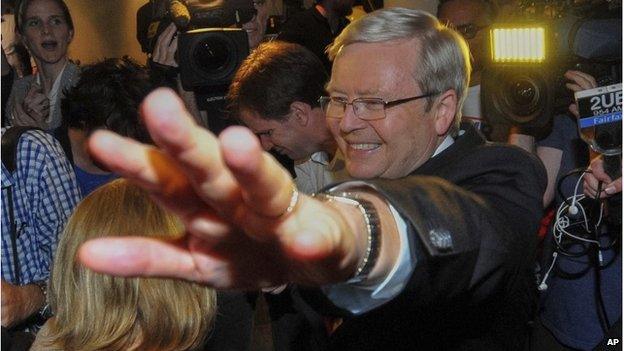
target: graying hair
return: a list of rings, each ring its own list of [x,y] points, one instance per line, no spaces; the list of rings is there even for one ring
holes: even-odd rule
[[[356,43],[373,43],[400,40],[418,39],[421,55],[420,59],[414,62],[414,70],[412,74],[417,83],[424,93],[437,92],[441,93],[451,89],[457,93],[458,101],[454,127],[452,133],[457,132],[461,116],[461,108],[465,99],[471,70],[468,47],[463,38],[452,29],[442,24],[432,15],[424,11],[401,8],[390,8],[375,11],[351,23],[342,32],[327,49],[330,59],[334,60],[343,47]],[[427,111],[431,108],[436,96],[428,98]]]

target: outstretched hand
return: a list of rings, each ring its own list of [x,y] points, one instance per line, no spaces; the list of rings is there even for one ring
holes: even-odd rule
[[[181,238],[173,242],[144,237],[102,238],[86,242],[79,252],[80,262],[99,272],[124,276],[156,276],[181,278],[204,283],[219,288],[252,288],[272,286],[288,281],[317,285],[343,280],[352,275],[358,262],[353,233],[344,218],[333,207],[301,194],[292,212],[285,213],[293,197],[293,183],[289,173],[262,149],[256,137],[244,127],[232,127],[223,132],[219,138],[195,124],[182,102],[170,89],[158,89],[147,97],[141,107],[141,114],[157,147],[145,145],[107,131],[97,131],[90,139],[89,145],[92,155],[115,172],[145,188],[161,204],[180,216],[186,229]]]

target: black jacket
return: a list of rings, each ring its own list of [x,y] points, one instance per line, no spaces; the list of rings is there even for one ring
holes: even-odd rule
[[[318,12],[315,6],[304,11],[297,13],[286,22],[278,35],[276,39],[283,41],[300,44],[314,53],[322,62],[329,75],[332,65],[325,51],[326,47],[333,42],[333,41],[350,22],[345,18],[342,18],[336,32],[333,33],[326,18]]]
[[[408,223],[409,236],[417,261],[409,282],[404,290],[390,302],[364,315],[347,317],[330,339],[331,350],[521,350],[536,306],[536,291],[532,272],[537,238],[536,233],[542,213],[542,198],[546,185],[545,169],[537,158],[518,148],[500,144],[486,143],[479,133],[471,129],[456,140],[454,144],[421,166],[409,176],[398,180],[375,180],[368,182],[382,193]],[[449,236],[453,245],[449,248],[441,247],[431,238],[436,235]],[[304,293],[312,305],[318,306],[322,304]]]

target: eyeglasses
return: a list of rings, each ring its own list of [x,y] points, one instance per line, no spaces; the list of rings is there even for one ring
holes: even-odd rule
[[[357,98],[349,102],[345,99],[340,97],[335,97],[323,96],[318,99],[322,110],[325,114],[327,118],[342,118],[345,114],[347,105],[351,105],[353,107],[354,113],[357,117],[363,120],[373,120],[384,119],[386,116],[386,109],[405,103],[419,99],[430,97],[439,94],[436,92],[387,102],[379,98]]]
[[[453,28],[458,32],[466,39],[471,39],[475,38],[478,32],[485,28],[489,27],[489,25],[478,26],[478,25],[472,23],[468,23],[470,24],[460,25]]]

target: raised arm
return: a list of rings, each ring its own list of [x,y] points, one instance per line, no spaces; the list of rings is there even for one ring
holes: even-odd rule
[[[176,243],[143,238],[99,239],[85,244],[79,252],[81,262],[97,271],[124,276],[167,276],[199,281],[218,288],[253,288],[271,286],[288,281],[312,285],[319,285],[346,280],[353,275],[366,254],[368,235],[364,217],[358,207],[337,202],[323,202],[296,192],[290,175],[269,155],[263,151],[255,136],[243,127],[231,127],[218,138],[195,124],[179,99],[169,89],[159,89],[146,98],[141,110],[145,122],[158,148],[141,144],[105,131],[95,133],[90,141],[90,148],[93,155],[113,170],[148,190],[159,202],[182,216],[187,231]],[[392,243],[398,236],[390,210],[383,200],[373,193],[360,192],[360,196],[372,202],[381,220],[382,241],[379,258],[370,275],[372,281],[388,274],[395,261],[397,246]]]

